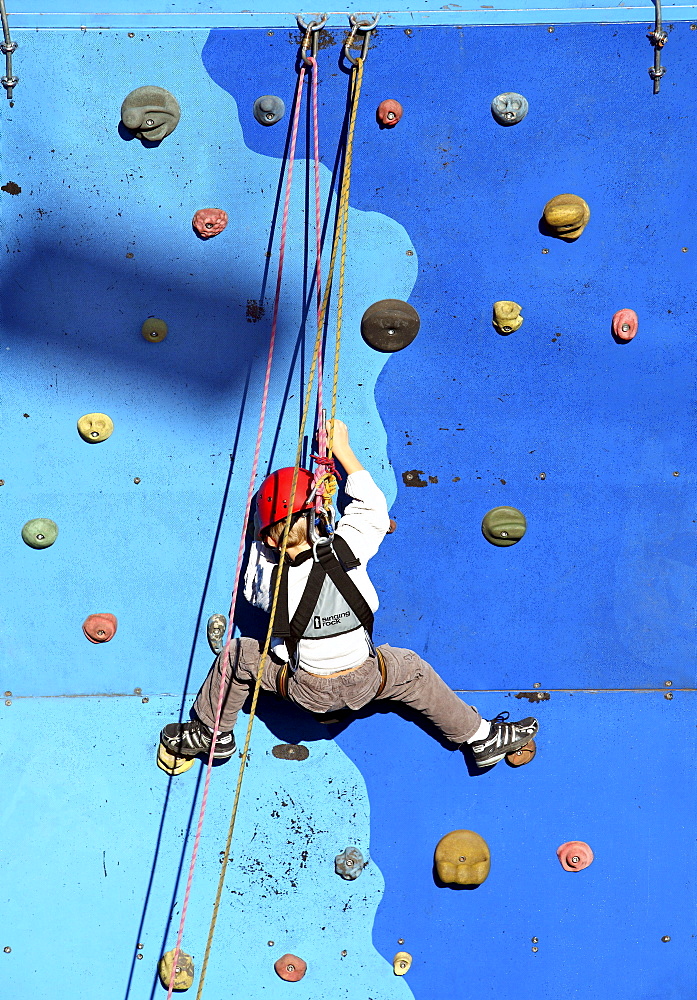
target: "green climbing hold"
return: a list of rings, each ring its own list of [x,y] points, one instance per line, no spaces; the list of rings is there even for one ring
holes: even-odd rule
[[[25,543],[31,547],[37,549],[42,549],[51,546],[56,540],[58,533],[58,527],[55,522],[49,519],[41,518],[37,518],[29,521],[22,527],[22,537]]]
[[[522,538],[526,530],[526,520],[522,512],[514,508],[506,506],[500,506],[489,511],[485,516],[482,522],[482,532],[487,541],[497,546],[503,547],[513,545]]]
[[[156,343],[161,342],[167,337],[168,329],[168,324],[164,321],[158,318],[150,317],[142,325],[141,332],[144,339],[150,342]]]

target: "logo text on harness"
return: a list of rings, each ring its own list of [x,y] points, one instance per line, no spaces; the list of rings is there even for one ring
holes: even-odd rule
[[[317,630],[334,626],[340,623],[341,619],[350,617],[351,613],[350,610],[345,612],[325,617],[320,617],[319,615],[315,615],[313,619],[313,627]]]

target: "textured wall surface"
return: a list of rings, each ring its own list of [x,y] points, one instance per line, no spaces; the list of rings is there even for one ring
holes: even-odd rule
[[[660,96],[651,94],[649,46],[639,25],[382,29],[370,48],[357,127],[339,413],[352,427],[356,449],[388,495],[398,526],[371,567],[382,602],[376,638],[415,649],[484,714],[539,715],[539,753],[530,767],[476,775],[408,717],[372,712],[335,731],[269,698],[260,703],[226,890],[204,996],[317,998],[558,997],[683,1000],[694,993],[694,619],[695,555],[692,410],[694,391],[694,51],[697,35],[686,23],[671,30]],[[288,122],[264,130],[250,113],[255,97],[272,92],[291,104],[297,39],[295,31],[141,31],[19,33],[16,106],[2,108],[2,363],[1,553],[5,574],[0,685],[7,693],[0,718],[2,858],[0,992],[17,1000],[50,994],[60,1000],[143,1000],[162,991],[152,978],[159,953],[174,944],[201,780],[200,766],[171,782],[153,765],[157,734],[198,686],[210,661],[203,628],[209,613],[227,609],[261,393],[277,248],[267,257]],[[291,462],[307,357],[302,316],[308,290],[303,161],[297,164],[278,350],[262,456],[264,468]],[[236,773],[235,763],[217,767],[184,945],[200,966]],[[432,873],[433,848],[444,832],[463,827],[482,833],[492,849],[492,875],[474,892],[438,887]],[[155,149],[118,132],[119,106],[128,91],[149,82],[171,89],[182,105],[182,123]],[[357,332],[364,308],[381,297],[408,298],[421,314],[421,332],[409,349],[392,356],[373,354]],[[326,31],[319,57],[324,198],[328,193],[347,92],[337,31]],[[538,228],[544,202],[568,190],[589,202],[592,220],[576,244],[560,243]],[[529,529],[517,546],[495,549],[480,534],[482,515],[501,503],[522,509]],[[491,98],[512,89],[528,97],[531,112],[521,124],[504,130],[489,114]],[[190,216],[211,204],[230,213],[226,232],[204,244],[191,233]],[[54,546],[39,552],[23,545],[20,527],[32,517],[53,517],[61,531]],[[574,838],[590,842],[597,859],[584,873],[563,873],[554,851]],[[94,410],[108,413],[116,426],[109,441],[90,446],[77,435],[76,420]],[[526,321],[507,338],[491,328],[491,306],[498,298],[519,301]],[[336,878],[332,858],[353,842],[372,860],[354,884]],[[87,643],[80,623],[100,610],[118,616],[119,632],[106,646]],[[271,967],[283,950],[305,957],[310,969],[300,985],[282,984]],[[639,334],[622,346],[609,333],[612,314],[625,306],[638,311]],[[397,129],[379,131],[374,108],[390,96],[406,109]],[[170,323],[164,343],[145,343],[139,325],[151,314]],[[307,761],[280,761],[269,752],[278,741],[307,743]],[[393,977],[391,959],[402,948],[415,956],[407,977]],[[518,695],[550,693],[539,705]]]

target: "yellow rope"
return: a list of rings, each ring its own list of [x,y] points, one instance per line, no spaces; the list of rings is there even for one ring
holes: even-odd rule
[[[336,414],[341,337],[341,330],[343,315],[344,287],[349,211],[349,202],[354,136],[358,104],[360,97],[364,65],[364,57],[358,57],[355,62],[355,78],[352,73],[351,109],[348,132],[337,227],[341,227],[341,255],[339,273],[339,284],[337,300],[336,336],[331,411],[331,419],[328,440],[328,456],[333,456],[334,421]]]
[[[357,106],[361,85],[364,59],[356,59],[357,72],[351,81],[351,107],[346,151],[337,219],[333,240],[328,278],[318,319],[318,327],[303,408],[290,497],[295,496],[311,396],[322,340],[322,332],[327,309],[339,242],[341,241],[340,277],[337,307],[337,333],[335,353],[333,392],[329,441],[329,453],[331,456],[338,381],[341,319],[342,315],[351,166]],[[206,976],[224,885],[251,737],[264,668],[268,658],[280,588],[281,574],[278,572],[271,605],[269,624],[256,676],[247,729],[243,747],[227,837],[196,997],[200,1000]],[[283,527],[282,542],[279,554],[279,566],[284,562],[290,525],[293,514],[291,502]]]

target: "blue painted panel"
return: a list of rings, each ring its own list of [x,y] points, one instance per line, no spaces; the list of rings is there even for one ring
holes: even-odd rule
[[[524,983],[529,995],[684,1000],[694,983],[694,695],[677,694],[670,703],[659,694],[555,695],[538,709],[545,732],[534,764],[516,772],[502,765],[482,777],[470,778],[459,753],[448,753],[408,721],[382,714],[355,723],[334,742],[308,717],[264,698],[255,728],[229,870],[203,997],[286,997],[289,987],[276,978],[271,963],[287,950],[308,960],[308,974],[292,993],[303,1000],[326,996],[391,1000],[459,995],[514,1000]],[[93,1000],[96,985],[103,1000],[144,1000],[151,995],[155,963],[174,943],[188,864],[192,807],[200,790],[200,765],[171,783],[153,764],[158,728],[177,716],[176,698],[116,699],[19,699],[0,714],[0,737],[3,743],[2,876],[1,920],[0,987],[3,996],[27,1000],[50,991],[55,1000]],[[237,769],[235,761],[216,767],[184,941],[200,970]],[[478,830],[491,847],[492,867],[488,881],[472,892],[435,887],[432,874],[433,846],[444,833],[461,827]],[[563,873],[554,851],[569,838],[589,841],[597,857],[589,870]],[[333,857],[351,841],[372,857],[360,879],[348,883],[334,875]],[[306,741],[311,754],[305,762],[277,760],[271,746],[290,739]],[[413,953],[414,965],[403,981],[393,977],[390,960],[399,949]],[[477,695],[481,710],[491,715],[502,706],[501,696]],[[374,934],[369,931],[380,899]]]
[[[694,638],[694,494],[688,409],[693,390],[694,121],[690,115],[694,34],[685,24],[671,33],[661,95],[651,95],[648,43],[636,27],[484,29],[473,49],[470,32],[447,29],[380,31],[367,63],[356,153],[340,414],[349,415],[358,449],[388,493],[399,525],[372,567],[382,598],[379,637],[416,648],[484,712],[540,715],[540,752],[531,767],[470,778],[463,763],[409,721],[383,714],[357,721],[330,743],[313,721],[266,701],[254,737],[231,873],[209,985],[212,996],[286,995],[271,971],[269,940],[310,957],[306,996],[435,998],[444,995],[519,997],[522,982],[532,995],[683,1000],[694,992],[694,705]],[[250,105],[261,92],[291,96],[295,32],[138,33],[34,33],[23,48],[23,100],[3,113],[3,176],[23,189],[0,194],[8,250],[3,274],[2,557],[7,576],[2,685],[15,693],[0,716],[3,757],[3,927],[13,932],[1,957],[4,993],[22,1000],[45,993],[46,968],[62,956],[56,1000],[92,1000],[95,981],[108,1000],[151,998],[155,959],[174,942],[165,924],[181,900],[180,863],[199,767],[174,784],[170,800],[152,758],[159,728],[177,715],[182,689],[194,690],[210,662],[199,620],[226,607],[254,434],[268,324],[267,241],[286,133],[255,124]],[[290,460],[302,385],[302,192],[293,201],[290,260],[264,460]],[[173,89],[185,109],[179,129],[155,151],[121,139],[115,128],[125,92],[150,80]],[[474,893],[436,889],[431,876],[432,848],[444,831],[470,825],[486,836],[495,857],[490,879]],[[218,769],[186,942],[200,963],[233,779],[231,765]],[[359,316],[372,300],[393,295],[410,299],[421,313],[423,330],[409,350],[389,358],[373,354],[358,337]],[[591,203],[591,225],[573,247],[552,242],[536,228],[544,201],[570,189]],[[339,132],[346,80],[337,68],[339,33],[321,54],[324,196]],[[499,502],[521,506],[528,518],[528,535],[511,550],[493,550],[479,535],[481,515]],[[374,860],[354,888],[338,882],[327,863],[353,836]],[[527,94],[532,111],[516,129],[499,129],[488,114],[492,96],[511,87]],[[512,695],[537,683],[552,688],[651,686],[661,692],[557,695],[535,708]],[[189,219],[207,203],[231,212],[227,232],[204,246],[191,235]],[[598,860],[579,876],[562,873],[553,851],[571,837],[590,841]],[[53,515],[62,531],[52,550],[30,552],[18,536],[24,520]],[[490,329],[491,303],[502,296],[522,302],[525,324],[506,340]],[[109,412],[117,429],[103,446],[82,443],[74,422],[92,409]],[[90,647],[79,628],[86,614],[116,612],[120,631],[108,646]],[[623,305],[640,312],[640,334],[623,348],[609,338],[610,316]],[[401,99],[406,113],[397,130],[379,132],[373,110],[387,95]],[[273,743],[308,741],[310,761],[290,765],[268,756]],[[152,313],[170,321],[170,336],[161,346],[143,342],[139,324]],[[397,982],[388,965],[401,937],[416,960],[408,978]],[[151,700],[15,697],[131,691],[138,686]],[[287,823],[268,812],[287,790],[299,807]],[[418,468],[429,486],[411,489],[401,475]]]
[[[244,27],[249,28],[288,28],[295,24],[296,14],[288,11],[287,5],[276,0],[266,0],[257,11],[254,5],[240,9],[238,5],[208,0],[194,0],[178,9],[166,0],[151,0],[146,12],[130,0],[114,0],[96,5],[90,0],[76,0],[68,5],[58,0],[46,0],[37,12],[35,0],[19,0],[8,14],[12,27],[36,29],[74,28],[89,29],[124,29],[132,27],[144,29]],[[438,5],[437,0],[422,0],[408,4],[397,0],[390,11],[380,13],[381,26],[461,25],[554,24],[588,22],[618,23],[654,21],[655,8],[650,4],[605,6],[584,0],[560,0],[553,6],[542,6],[529,2],[522,5],[514,0],[501,0],[497,5],[457,4]],[[694,4],[663,5],[664,22],[694,19],[696,9]],[[338,3],[335,11],[329,14],[327,24],[332,27],[347,27],[347,15],[357,14],[352,5]]]
[[[524,992],[527,996],[653,1000],[656,996],[680,1000],[694,992],[695,972],[693,938],[695,932],[693,826],[695,807],[693,694],[676,693],[670,702],[660,694],[553,694],[548,702],[532,707],[509,696],[476,693],[476,704],[487,717],[506,707],[515,719],[534,711],[541,723],[537,757],[518,771],[501,765],[473,780],[464,779],[461,754],[447,754],[427,735],[396,715],[375,716],[352,725],[337,739],[365,776],[371,804],[371,851],[385,877],[386,889],[376,920],[374,941],[384,956],[393,955],[399,937],[415,958],[408,982],[418,1000],[454,996],[514,999]],[[491,846],[492,868],[486,883],[471,891],[439,888],[429,876],[435,845],[446,832],[461,828],[477,830]],[[555,849],[571,839],[589,843],[596,857],[590,868],[573,874],[562,870]]]
[[[693,381],[695,307],[686,291],[694,269],[689,247],[697,219],[691,197],[695,124],[681,112],[693,89],[690,62],[695,33],[679,26],[671,35],[672,81],[655,97],[644,74],[645,40],[634,29],[576,25],[550,33],[540,28],[486,30],[486,43],[472,52],[462,31],[383,32],[366,65],[353,200],[359,208],[384,211],[406,226],[421,264],[411,301],[422,316],[422,331],[410,348],[390,358],[378,385],[377,398],[399,484],[397,534],[386,543],[372,570],[382,588],[381,637],[421,651],[458,688],[661,686],[664,680],[694,684],[695,543],[690,429]],[[253,36],[253,60],[243,59],[237,32],[213,32],[203,54],[209,73],[237,98],[245,142],[263,153],[279,149],[281,137],[255,123],[250,108],[258,91],[289,94],[283,60],[270,59],[277,40]],[[590,203],[592,220],[581,238],[571,246],[542,235],[537,226],[546,200],[569,190]],[[509,550],[486,544],[478,528],[486,511],[503,503],[523,509],[529,525],[525,540]],[[335,50],[322,51],[323,122],[329,148],[339,129],[344,79],[335,75]],[[512,128],[498,127],[488,110],[492,97],[511,88],[527,95],[531,110],[524,122]],[[491,327],[491,304],[501,298],[521,302],[525,321],[518,333],[502,338]],[[609,332],[612,314],[629,305],[640,315],[640,333],[630,345],[616,345]],[[397,129],[380,132],[371,121],[377,104],[387,96],[400,99],[406,111]],[[419,469],[428,487],[408,488],[400,474]],[[423,90],[423,72],[437,64],[436,86]],[[598,63],[591,75],[578,52],[597,53]],[[252,66],[264,65],[263,84]]]
[[[15,701],[0,717],[3,781],[9,789],[0,811],[3,848],[0,866],[4,891],[0,913],[0,950],[0,993],[21,1000],[50,993],[56,1000],[94,1000],[95,991],[106,1000],[137,1000],[164,995],[155,971],[160,955],[175,946],[202,785],[200,765],[171,782],[154,764],[159,727],[177,717],[176,698],[89,699],[31,699]],[[369,855],[369,814],[364,782],[354,765],[331,739],[311,743],[309,758],[303,762],[279,760],[270,753],[278,738],[258,720],[242,795],[228,882],[224,892],[203,995],[243,999],[261,993],[272,1000],[286,998],[289,987],[274,973],[273,964],[283,953],[297,954],[308,962],[307,976],[293,989],[296,997],[372,995],[376,1000],[403,1000],[412,994],[371,945],[371,926],[384,885],[379,868],[371,862],[356,882],[345,881],[334,873],[334,857],[351,842]],[[194,958],[198,984],[238,768],[235,760],[214,772],[183,946]],[[28,731],[52,735],[49,753],[44,739],[23,749]]]

